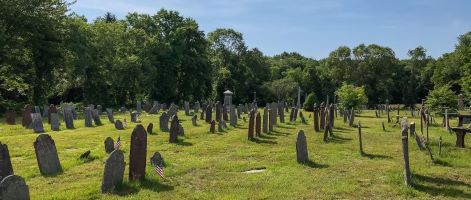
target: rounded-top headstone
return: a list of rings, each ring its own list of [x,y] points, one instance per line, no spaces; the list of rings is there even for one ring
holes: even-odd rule
[[[164,166],[164,160],[161,154],[159,153],[161,152],[155,152],[151,158],[150,160],[151,164],[151,165],[156,166]]]
[[[2,144],[0,141],[0,178],[8,176],[13,174],[13,170],[11,161],[9,153],[8,147],[6,144]]]
[[[104,171],[102,181],[101,189],[102,193],[114,192],[117,186],[119,186],[123,181],[124,174],[125,168],[124,155],[122,151],[120,150],[114,150],[109,156],[105,163]]]
[[[15,175],[10,175],[6,177],[0,182],[0,199],[5,200],[30,200],[29,189],[24,180],[22,177]]]
[[[104,142],[105,152],[107,153],[111,153],[114,149],[114,142],[112,138],[111,137],[107,137]]]
[[[54,174],[59,172],[62,171],[62,170],[54,140],[52,139],[50,135],[46,134],[40,134],[36,139],[35,143],[34,141],[34,146],[37,160],[39,168],[41,174],[45,175],[50,174]]]
[[[301,130],[298,132],[296,144],[297,162],[300,163],[306,163],[308,160],[308,156],[307,143],[305,135],[303,130]]]
[[[145,177],[146,160],[147,144],[147,135],[146,131],[143,126],[139,123],[134,129],[131,136],[131,148],[130,153],[129,176],[129,180],[143,180]]]

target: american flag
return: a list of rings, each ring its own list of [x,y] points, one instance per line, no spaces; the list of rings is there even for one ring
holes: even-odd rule
[[[115,150],[118,150],[119,149],[121,145],[121,140],[119,136],[114,146]]]
[[[165,179],[163,171],[163,167],[162,167],[158,165],[156,165],[155,168],[156,173],[160,175],[159,176]]]

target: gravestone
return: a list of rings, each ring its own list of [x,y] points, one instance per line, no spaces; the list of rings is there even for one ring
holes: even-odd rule
[[[142,105],[141,101],[137,101],[136,104],[136,109],[137,113],[141,113],[142,111]]]
[[[88,150],[86,151],[79,156],[79,159],[90,159],[90,156],[91,152],[92,151]]]
[[[194,112],[197,113],[199,112],[201,106],[199,101],[195,102],[194,108]]]
[[[167,109],[167,105],[168,104],[164,103],[162,105],[161,103],[161,108],[163,111],[167,111],[168,107]]]
[[[49,106],[47,105],[43,105],[43,110],[42,117],[45,118],[49,116],[49,113],[48,115],[49,111]]]
[[[161,131],[165,131],[165,132],[169,131],[169,126],[168,128],[169,120],[169,115],[165,112],[163,112],[160,117],[160,119],[159,123],[160,129]]]
[[[255,131],[256,137],[260,137],[261,135],[261,116],[259,112],[257,112],[255,126]]]
[[[324,103],[323,101],[320,105],[320,128],[323,129],[324,129],[325,125],[325,108]]]
[[[254,138],[254,124],[255,112],[256,111],[252,110],[249,115],[249,119],[248,134],[248,139],[251,140]]]
[[[232,127],[236,127],[237,123],[237,119],[236,110],[234,105],[231,105],[230,108],[230,124]]]
[[[63,111],[63,115],[65,123],[67,129],[74,129],[74,125],[73,122],[74,118],[73,114],[72,109],[71,107],[65,107]]]
[[[222,120],[222,125],[223,129],[227,129],[227,127],[228,129],[227,124],[225,120]]]
[[[151,158],[150,159],[150,164],[153,166],[158,166],[163,167],[165,164],[164,160],[161,154],[159,153],[161,152],[155,152]]]
[[[201,112],[200,115],[200,120],[204,120],[204,114],[205,116],[204,112]]]
[[[115,128],[118,130],[124,130],[124,128],[123,124],[120,120],[116,120],[114,124],[115,124]]]
[[[276,102],[272,102],[270,107],[272,110],[273,114],[272,119],[273,117],[273,126],[276,126],[277,124],[278,107],[278,103]]]
[[[222,110],[222,117],[224,121],[230,120],[229,119],[227,109],[231,109],[230,108],[226,108],[226,107],[223,103]]]
[[[48,108],[48,113],[47,115],[48,119],[48,123],[51,123],[51,115],[54,113],[58,113],[58,109],[56,108],[54,104],[51,104]]]
[[[31,113],[32,123],[32,127],[34,132],[37,133],[44,133],[43,122],[42,123],[42,118],[40,113]]]
[[[185,101],[184,104],[184,108],[185,114],[186,116],[190,116],[190,105],[188,101]]]
[[[172,119],[170,129],[169,143],[176,143],[178,138],[179,128],[179,124],[177,116],[173,116]]]
[[[276,117],[276,114],[274,110],[272,110],[272,106],[271,105],[269,111],[268,109],[269,113],[269,118],[268,131],[271,132],[272,132],[275,124],[275,120],[276,120],[274,116],[275,115]]]
[[[146,129],[148,134],[153,134],[153,123],[149,123],[147,127],[147,129]]]
[[[10,175],[6,177],[0,182],[0,199],[5,200],[28,200],[30,199],[29,190],[28,185],[27,187],[26,183],[22,177],[15,175]]]
[[[97,109],[99,115],[101,115],[103,111],[103,109],[101,105],[97,105],[96,109]]]
[[[22,112],[22,126],[26,128],[31,128],[32,122],[31,114],[32,112],[32,106],[28,104],[26,104]]]
[[[240,119],[241,117],[242,112],[241,114],[242,111],[242,106],[240,103],[239,106],[238,105],[236,112],[237,110],[237,118]]]
[[[215,133],[215,124],[216,124],[215,120],[212,120],[210,123],[210,131],[211,133]]]
[[[89,107],[87,107],[84,112],[85,127],[93,127],[92,118],[93,118],[92,115],[92,109]]]
[[[295,120],[294,115],[295,117],[295,107],[293,107],[291,108],[290,117],[290,122],[294,122]]]
[[[223,120],[220,120],[218,123],[218,132],[223,132]]]
[[[171,117],[175,115],[177,115],[178,110],[176,105],[172,103],[169,108],[167,114]]]
[[[301,122],[304,124],[306,124],[306,121],[302,112],[303,111],[299,111],[299,115],[301,119]]]
[[[34,113],[36,113],[41,114],[40,107],[38,106],[34,106]]]
[[[149,110],[149,114],[157,114],[159,112],[160,106],[159,102],[158,101],[154,101],[152,108]]]
[[[106,111],[107,116],[110,123],[115,123],[115,122],[112,109],[111,108],[107,108]]]
[[[300,130],[297,135],[296,148],[297,162],[300,163],[306,163],[308,160],[308,156],[307,143],[305,135],[303,130]]]
[[[205,119],[207,123],[211,123],[212,121],[212,108],[209,104],[206,109],[206,113],[205,111],[206,116]]]
[[[137,118],[138,112],[137,111],[133,111],[133,113],[132,111],[130,116],[131,122],[137,123]]]
[[[129,171],[129,180],[133,181],[134,180],[144,180],[145,176],[146,161],[147,145],[147,135],[146,131],[143,126],[139,123],[134,129],[131,136],[130,158]]]
[[[176,130],[178,130],[177,134],[179,135],[177,136],[184,136],[184,129],[181,123],[178,123],[178,129]]]
[[[220,102],[218,100],[215,105],[216,119],[217,123],[218,122],[220,121],[222,116],[220,115],[222,115],[221,110],[222,112],[222,107]]]
[[[15,125],[16,116],[16,112],[14,110],[10,109],[6,111],[5,115],[6,119],[6,123],[9,125]]]
[[[13,174],[13,170],[9,152],[8,147],[6,144],[2,144],[0,141],[0,179],[9,175],[11,175]]]
[[[105,152],[109,154],[110,153],[115,150],[114,144],[114,140],[110,137],[107,137],[104,142]]]
[[[57,151],[54,140],[52,139],[50,135],[46,134],[40,134],[36,139],[34,143],[35,152],[40,172],[43,175],[55,174],[61,171],[62,171],[62,169],[57,152]]]
[[[50,118],[51,130],[55,131],[59,131],[60,130],[60,126],[59,117],[57,113],[51,113]]]
[[[105,163],[105,164],[102,181],[101,190],[102,193],[111,193],[115,191],[118,186],[122,184],[124,175],[125,167],[124,155],[122,151],[120,150],[113,150],[107,159]]]
[[[313,119],[314,123],[313,121],[314,125],[314,130],[317,132],[321,131],[319,129],[319,109],[315,103],[314,105]]]
[[[278,111],[280,118],[280,123],[285,123],[284,110],[284,104],[285,103],[281,102],[279,103],[278,104]]]
[[[263,133],[268,133],[268,108],[266,107],[264,108],[263,119],[263,124],[262,129]]]
[[[192,124],[193,126],[197,126],[197,115],[193,115],[192,120]]]

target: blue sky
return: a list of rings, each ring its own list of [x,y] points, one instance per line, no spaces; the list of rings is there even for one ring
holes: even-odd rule
[[[353,47],[362,43],[369,44],[373,43],[390,47],[396,52],[396,56],[400,58],[406,58],[408,50],[421,45],[427,49],[427,53],[435,58],[444,53],[452,51],[459,35],[471,31],[471,1],[467,0],[394,0],[390,1],[370,0],[291,0],[287,1],[279,0],[77,0],[75,4],[71,6],[71,10],[81,15],[85,15],[90,21],[108,11],[114,13],[118,18],[122,18],[129,12],[136,12],[153,14],[162,8],[179,11],[183,16],[195,19],[199,24],[201,29],[207,33],[217,28],[232,28],[242,33],[248,48],[258,48],[267,55],[275,55],[284,51],[293,52],[298,52],[305,56],[317,59],[324,58],[333,50],[342,45]]]

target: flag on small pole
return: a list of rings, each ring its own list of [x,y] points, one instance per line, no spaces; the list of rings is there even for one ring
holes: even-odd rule
[[[118,150],[119,149],[121,145],[121,140],[119,136],[114,146],[115,150]]]
[[[163,171],[163,165],[162,167],[158,165],[156,165],[155,168],[156,173],[161,177],[165,179],[165,177]]]

